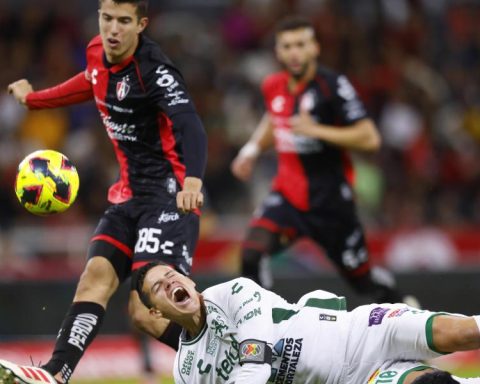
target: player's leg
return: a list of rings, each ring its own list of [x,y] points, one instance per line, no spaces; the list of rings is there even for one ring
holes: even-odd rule
[[[296,218],[292,214],[292,209],[279,193],[271,193],[264,201],[261,207],[255,212],[250,224],[245,238],[241,245],[241,276],[249,278],[255,281],[265,288],[271,288],[273,285],[273,280],[268,264],[270,256],[274,255],[288,247],[295,239],[298,232],[297,228],[297,224],[292,221]]]
[[[131,269],[131,256],[133,252],[130,244],[133,244],[132,235],[129,231],[132,226],[123,213],[123,207],[113,206],[107,210],[98,225],[88,251],[88,261],[78,283],[73,302],[64,319],[57,337],[52,357],[43,367],[61,382],[68,382],[73,372],[84,353],[97,334],[102,324],[108,302],[120,283],[126,279]]]
[[[334,263],[343,277],[358,294],[370,296],[375,302],[382,303],[386,302],[391,303],[403,302],[404,297],[397,288],[395,279],[392,273],[386,269],[371,265],[368,251],[363,230],[354,213],[346,214],[334,220],[327,220],[316,212],[306,214],[310,219],[312,230],[312,238],[322,246],[328,256]]]
[[[153,205],[147,203],[142,208],[143,213],[139,217],[137,229],[137,238],[133,260],[133,275],[138,268],[149,262],[156,261],[161,261],[171,265],[181,273],[189,276],[194,252],[198,240],[199,230],[199,217],[195,213],[183,214],[178,211],[176,205],[166,206],[159,206],[157,202]],[[177,350],[181,327],[175,323],[154,321],[147,308],[142,304],[134,287],[132,286],[129,302],[129,314],[133,325],[141,331],[150,335]],[[137,280],[132,275],[132,284]]]

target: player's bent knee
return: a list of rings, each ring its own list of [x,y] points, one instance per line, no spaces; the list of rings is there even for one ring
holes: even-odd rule
[[[433,323],[433,343],[438,352],[450,352],[472,350],[480,347],[480,333],[477,325],[475,321],[472,317],[468,317],[449,315],[439,315],[434,318]]]
[[[119,284],[119,280],[113,267],[109,261],[102,257],[95,257],[89,260],[80,278],[75,295],[74,301],[92,301],[105,305],[116,290]]]

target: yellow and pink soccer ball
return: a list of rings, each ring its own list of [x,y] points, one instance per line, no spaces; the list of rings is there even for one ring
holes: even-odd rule
[[[76,168],[64,154],[53,150],[39,150],[30,154],[23,159],[19,165],[15,182],[15,193],[20,203],[30,212],[36,215],[44,216],[62,212],[69,208],[76,199],[79,187],[79,177]]]

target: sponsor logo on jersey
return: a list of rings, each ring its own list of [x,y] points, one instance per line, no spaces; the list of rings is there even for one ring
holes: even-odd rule
[[[308,112],[312,111],[314,109],[316,102],[316,95],[314,91],[311,90],[302,95],[302,96],[300,100],[299,107],[301,111]]]
[[[389,312],[388,318],[399,317],[403,315],[404,313],[409,311],[409,309],[407,308],[401,308],[399,309],[393,310],[390,314]]]
[[[214,356],[219,344],[219,338],[217,337],[215,337],[211,339],[207,347],[207,354]]]
[[[243,316],[243,318],[239,319],[236,324],[236,326],[237,326],[257,316],[261,316],[262,312],[261,311],[261,306],[250,311]]]
[[[369,319],[369,326],[378,325],[382,324],[383,319],[388,311],[389,311],[389,308],[376,307],[370,312]]]
[[[289,127],[277,127],[274,131],[276,150],[283,153],[288,153],[309,154],[321,152],[323,148],[323,144],[320,140],[293,133]]]
[[[125,98],[128,94],[131,88],[129,84],[129,76],[125,76],[120,82],[117,82],[116,89],[117,99],[120,101],[124,100]]]
[[[187,104],[189,103],[189,99],[181,95],[185,95],[183,91],[174,91],[169,93],[164,97],[172,99],[169,103],[168,106],[174,106],[180,104]]]
[[[333,322],[337,321],[337,316],[328,314],[319,314],[319,320],[322,321],[329,321]]]
[[[272,368],[272,373],[269,382],[272,382],[276,384],[285,384],[294,382],[297,367],[303,346],[303,338],[296,339],[292,338],[288,338],[284,339],[280,339],[274,346],[272,350],[272,365],[279,368]],[[281,362],[278,364],[277,360]]]
[[[136,126],[134,125],[128,125],[127,123],[119,124],[113,121],[111,116],[105,114],[101,111],[101,117],[109,137],[114,140],[123,141],[129,141],[133,142],[137,141],[137,137],[134,134]]]
[[[181,373],[185,375],[190,375],[192,366],[193,365],[193,361],[195,354],[193,351],[190,350],[189,349],[185,358],[182,363],[181,369]]]
[[[217,373],[222,379],[227,380],[229,379],[229,376],[235,366],[239,361],[239,342],[235,339],[233,335],[230,335],[231,340],[231,344],[229,349],[224,351],[225,359],[221,360],[219,364],[217,364],[216,371]]]
[[[93,330],[95,325],[97,325],[98,318],[96,315],[89,313],[84,313],[76,316],[71,329],[68,341],[68,343],[76,347],[83,352],[85,347],[86,342],[88,337]]]
[[[162,212],[157,222],[160,223],[164,223],[176,221],[180,218],[180,216],[178,212],[168,212],[162,211]]]

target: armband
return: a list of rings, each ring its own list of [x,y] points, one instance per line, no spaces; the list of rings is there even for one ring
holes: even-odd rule
[[[240,353],[239,359],[240,365],[247,363],[264,364],[266,363],[271,365],[272,361],[272,350],[270,346],[266,342],[254,339],[247,339],[240,343],[239,351]]]

